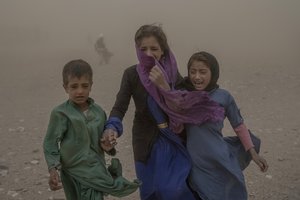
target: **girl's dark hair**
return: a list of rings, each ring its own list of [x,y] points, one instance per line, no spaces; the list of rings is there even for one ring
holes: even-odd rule
[[[91,66],[85,61],[81,59],[76,59],[78,60],[74,60],[70,61],[64,66],[62,74],[63,78],[63,84],[66,85],[67,85],[69,80],[69,76],[74,77],[80,78],[81,77],[84,75],[87,75],[91,83],[92,82],[93,74],[93,72]]]
[[[188,71],[189,72],[191,66],[194,61],[201,61],[207,65],[210,69],[211,73],[211,80],[209,84],[205,90],[209,91],[210,90],[215,88],[218,87],[217,82],[219,78],[219,64],[216,58],[211,54],[207,52],[203,51],[199,52],[197,52],[192,55],[189,60],[187,65]]]
[[[152,36],[156,38],[163,52],[166,53],[169,51],[169,46],[167,42],[167,38],[164,32],[161,27],[161,25],[156,25],[152,24],[150,25],[144,25],[140,27],[137,31],[135,35],[135,42],[138,47],[140,46],[143,38]]]

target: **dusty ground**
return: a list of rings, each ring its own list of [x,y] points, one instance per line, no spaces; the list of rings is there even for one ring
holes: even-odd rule
[[[234,66],[222,70],[222,76],[220,83],[223,87],[229,89],[236,98],[247,124],[263,141],[261,154],[267,159],[270,166],[269,170],[266,174],[261,173],[253,163],[246,169],[245,173],[250,199],[255,200],[269,199],[276,200],[295,200],[300,198],[300,174],[299,169],[300,159],[299,155],[300,147],[300,140],[299,136],[300,128],[298,113],[300,109],[299,97],[300,71],[296,66],[253,66],[249,65],[242,69]],[[0,152],[0,199],[6,200],[11,199],[37,200],[50,199],[63,199],[63,191],[53,192],[49,191],[47,183],[48,176],[42,150],[42,140],[45,133],[51,108],[66,98],[61,83],[60,70],[64,61],[39,60],[38,64],[24,58],[20,60],[6,59],[6,65],[1,67],[0,83],[2,95],[0,117],[0,135],[1,139]],[[92,95],[108,113],[113,102],[120,78],[120,74],[109,70],[109,66],[94,66],[95,80]],[[130,130],[133,110],[132,105],[125,119],[125,133],[118,143],[118,156],[123,162],[125,176],[131,179],[135,178],[132,158],[131,137]],[[138,199],[138,194],[136,193],[124,199]],[[44,66],[39,65],[44,61]],[[226,127],[228,134],[230,129]],[[115,199],[111,197],[107,199]]]
[[[300,200],[300,122],[299,118],[300,106],[300,68],[298,60],[299,54],[299,29],[294,29],[299,20],[299,3],[281,3],[281,1],[248,2],[214,3],[193,3],[186,1],[173,1],[172,9],[168,13],[164,8],[168,3],[149,2],[141,4],[135,1],[135,13],[129,3],[102,3],[95,1],[89,4],[78,1],[64,1],[60,4],[49,1],[29,1],[19,2],[4,0],[0,2],[0,58],[1,62],[0,85],[0,153],[0,200],[64,200],[63,191],[51,192],[47,186],[48,174],[42,151],[42,145],[51,109],[67,98],[61,85],[61,69],[66,62],[75,58],[84,58],[94,67],[94,84],[91,96],[109,113],[119,86],[122,72],[124,68],[136,62],[132,40],[135,31],[139,25],[146,23],[162,22],[178,60],[180,72],[185,75],[185,64],[189,56],[196,50],[207,50],[216,55],[221,65],[221,77],[219,82],[222,87],[231,91],[241,109],[242,114],[248,127],[262,139],[261,155],[265,157],[270,167],[268,173],[261,173],[253,162],[245,171],[245,174],[250,200]],[[122,160],[125,176],[131,179],[135,178],[132,156],[131,135],[130,131],[133,113],[132,104],[124,120],[125,134],[119,139],[117,156]],[[103,32],[109,49],[114,53],[110,64],[99,66],[96,54],[92,48],[97,34]],[[122,199],[138,200],[138,192]],[[229,135],[233,133],[227,125],[224,132]],[[185,13],[181,8],[187,8]],[[108,196],[109,200],[116,199]],[[117,11],[122,6],[122,11]]]

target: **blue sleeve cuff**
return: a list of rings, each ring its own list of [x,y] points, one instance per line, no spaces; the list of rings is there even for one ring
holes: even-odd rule
[[[119,138],[122,135],[123,131],[123,126],[121,120],[117,117],[111,117],[106,121],[105,128],[106,129],[113,129],[117,131],[118,135]]]

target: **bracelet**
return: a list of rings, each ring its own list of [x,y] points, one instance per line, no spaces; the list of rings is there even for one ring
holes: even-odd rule
[[[159,129],[167,128],[168,127],[168,123],[166,121],[165,123],[161,123],[157,125]]]

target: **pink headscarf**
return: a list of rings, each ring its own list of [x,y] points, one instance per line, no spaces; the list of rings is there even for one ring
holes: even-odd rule
[[[224,109],[217,103],[215,101],[211,100],[206,91],[198,91],[176,90],[174,89],[177,77],[178,70],[176,60],[172,52],[170,51],[159,61],[150,56],[148,56],[137,47],[136,48],[137,55],[139,62],[137,66],[137,70],[140,79],[147,92],[151,95],[161,108],[169,117],[169,128],[176,133],[180,133],[183,129],[183,123],[197,124],[201,124],[205,122],[214,122],[224,120]],[[154,85],[149,78],[149,74],[153,66],[157,65],[162,71],[166,80],[171,86],[171,90],[167,91],[159,88]]]

